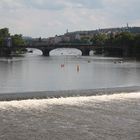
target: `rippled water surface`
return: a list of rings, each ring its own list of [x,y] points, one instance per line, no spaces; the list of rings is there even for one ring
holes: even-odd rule
[[[81,51],[71,49],[67,50],[63,49],[58,49],[50,52],[51,57],[43,57],[39,51],[35,50],[33,54],[27,54],[23,57],[13,58],[12,59],[0,58],[0,93],[20,92],[33,91],[67,90],[72,89],[86,89],[107,88],[113,87],[132,86],[140,86],[140,63],[135,61],[122,61],[117,58],[109,58],[90,56],[85,57],[81,56]],[[67,54],[70,56],[63,56]]]
[[[0,140],[62,140],[140,140],[140,93],[133,93],[125,94],[126,93],[119,94],[98,96],[82,97],[73,97],[56,99],[30,100],[17,101],[5,102],[0,102]]]

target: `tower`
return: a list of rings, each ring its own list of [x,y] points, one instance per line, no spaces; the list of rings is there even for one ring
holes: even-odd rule
[[[66,33],[67,34],[69,32],[67,28]]]
[[[128,28],[126,29],[129,29],[129,25],[128,22],[126,27]]]

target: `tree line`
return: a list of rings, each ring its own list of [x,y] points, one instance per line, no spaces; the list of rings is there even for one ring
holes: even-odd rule
[[[82,40],[93,45],[99,47],[97,46],[101,47],[104,46],[106,47],[111,46],[112,48],[118,46],[121,48],[122,46],[122,48],[126,48],[130,51],[129,56],[136,57],[140,57],[140,34],[136,33],[126,32],[119,32],[117,33],[108,33],[110,34],[100,33],[93,35],[95,36],[89,37],[83,37]],[[115,49],[114,50],[115,52]]]
[[[136,47],[140,47],[140,34],[135,34],[128,32],[119,32],[121,33],[117,33],[113,34],[114,33],[106,34],[102,33],[96,34],[96,35],[92,37],[90,41],[91,41],[93,45],[101,46],[103,45],[120,46],[127,46]]]
[[[8,41],[6,40],[10,39],[11,43],[11,46],[15,47],[18,46],[24,46],[25,45],[25,41],[22,39],[22,35],[20,34],[10,35],[9,30],[8,28],[2,28],[4,29],[0,29],[0,47],[7,47],[7,43]]]
[[[9,30],[8,28],[4,28],[0,29],[0,56],[9,56],[13,54],[16,55],[18,55],[25,52],[26,51],[24,47],[23,46],[25,45],[25,41],[23,39],[21,34],[10,35]]]

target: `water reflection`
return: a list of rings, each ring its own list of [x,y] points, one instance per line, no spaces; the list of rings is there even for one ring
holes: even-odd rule
[[[135,61],[128,61],[121,63],[117,63],[121,60],[117,58],[109,58],[90,56],[86,57],[80,56],[57,56],[43,57],[41,52],[38,50],[33,50],[33,53],[29,53],[22,57],[14,58],[10,60],[4,58],[0,58],[0,93],[9,92],[37,91],[58,90],[81,89],[91,89],[113,87],[127,86],[140,85],[140,63]],[[67,49],[68,53],[71,53]],[[78,51],[77,53],[79,53],[79,49]]]

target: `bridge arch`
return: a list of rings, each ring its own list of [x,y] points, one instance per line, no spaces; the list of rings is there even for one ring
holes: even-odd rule
[[[30,47],[26,48],[28,53],[32,53],[38,55],[42,55],[43,54],[42,50],[41,50],[37,48],[28,48]]]
[[[73,47],[75,48],[66,47],[68,48],[62,48],[65,49],[76,49],[80,51],[81,51],[81,55],[86,56],[87,56],[91,53],[89,52],[93,49],[85,48],[84,47],[82,48]],[[58,49],[59,49],[59,47],[57,48],[53,48],[49,49],[49,48],[42,49],[43,55],[45,56],[49,56],[51,51]]]

